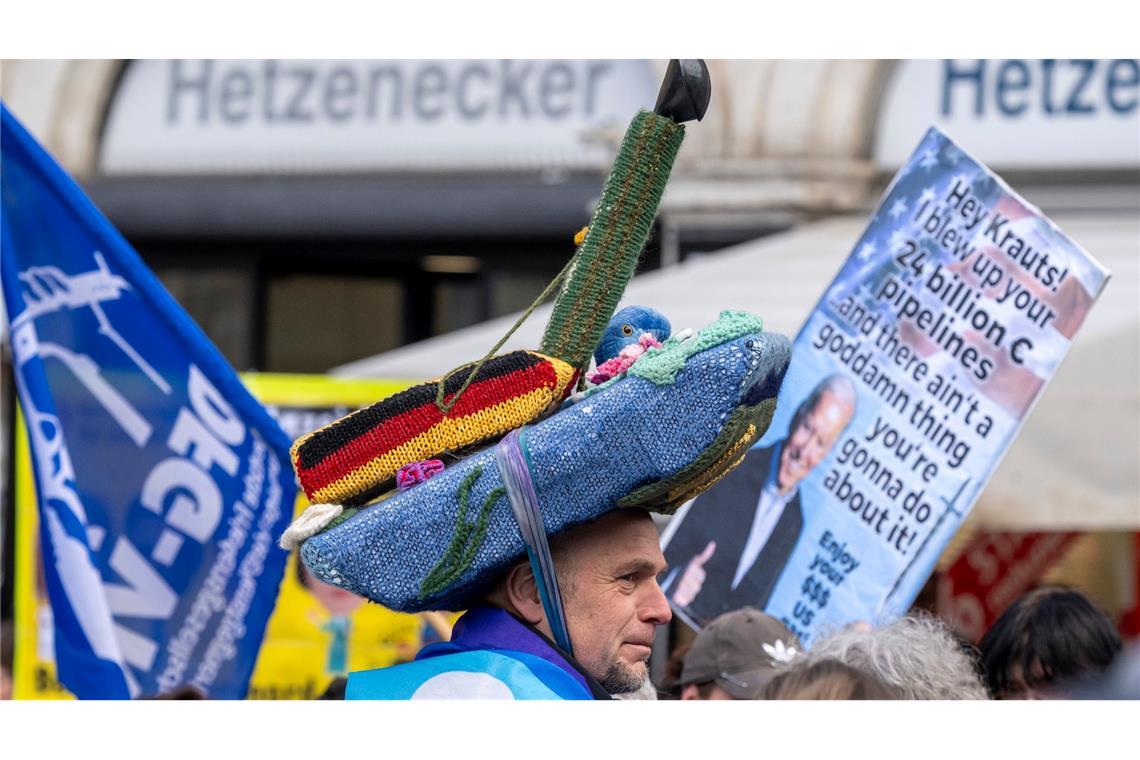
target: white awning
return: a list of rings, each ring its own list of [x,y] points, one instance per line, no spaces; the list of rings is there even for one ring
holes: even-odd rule
[[[1112,272],[1112,278],[1075,340],[1072,348],[983,493],[972,519],[990,529],[1027,530],[1140,530],[1140,218],[1135,214],[1075,212],[1053,215],[1054,222]],[[725,308],[748,310],[763,317],[766,330],[794,336],[845,259],[866,224],[865,217],[839,217],[804,226],[634,278],[621,303],[643,303],[661,309],[677,329],[707,325]],[[518,315],[511,315],[339,367],[332,372],[344,376],[422,379],[440,376],[462,363],[479,359],[511,327]],[[537,347],[550,310],[548,305],[535,312],[502,350]]]

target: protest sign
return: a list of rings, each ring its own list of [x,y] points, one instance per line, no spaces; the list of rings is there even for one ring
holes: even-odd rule
[[[340,672],[383,667],[411,657],[435,633],[420,616],[393,612],[373,603],[365,605],[360,597],[345,598],[334,589],[314,588],[315,582],[301,574],[294,552],[288,558],[275,609],[269,620],[248,688],[247,699],[310,699],[319,696]],[[17,527],[15,538],[15,637],[14,697],[18,699],[66,699],[73,695],[57,681],[52,641],[53,621],[40,567],[35,494],[27,445],[21,427],[16,438],[15,471]],[[311,375],[283,375],[258,373],[241,376],[244,383],[292,439],[410,385],[405,381],[353,380]],[[294,516],[309,505],[303,494],[297,494]]]
[[[60,681],[79,698],[125,698],[162,693],[188,684],[215,698],[243,697],[274,602],[287,556],[275,543],[291,516],[295,488],[286,435],[242,385],[227,362],[76,184],[5,109],[0,107],[2,281],[20,407],[25,415],[39,509],[43,584],[51,601],[53,646]]]
[[[1060,362],[1108,278],[1107,271],[990,171],[933,126],[888,188],[862,236],[798,334],[770,428],[737,469],[679,513],[662,538],[671,571],[662,582],[678,615],[698,627],[722,612],[749,604],[782,619],[807,644],[820,631],[857,620],[884,621],[905,613]]]

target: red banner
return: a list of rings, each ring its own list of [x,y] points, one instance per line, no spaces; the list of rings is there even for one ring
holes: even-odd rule
[[[1129,637],[1140,636],[1140,531],[1133,535],[1133,587],[1132,592],[1133,602],[1131,608],[1123,613],[1119,625],[1122,635]]]
[[[938,580],[937,614],[963,635],[976,643],[1006,608],[1020,595],[1031,589],[1080,533],[1073,532],[1057,533],[980,533],[973,538],[959,557]]]

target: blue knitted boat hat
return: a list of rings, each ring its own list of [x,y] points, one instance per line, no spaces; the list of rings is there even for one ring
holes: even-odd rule
[[[703,117],[712,91],[704,62],[673,60],[669,65],[653,112],[641,111],[631,121],[588,227],[576,237],[577,250],[563,271],[486,357],[429,383],[415,386],[299,439],[293,446],[294,467],[307,494],[315,503],[281,537],[285,549],[300,545],[301,558],[316,577],[397,610],[467,609],[512,564],[529,555],[557,641],[569,649],[568,635],[554,624],[562,611],[546,538],[615,509],[635,507],[669,513],[724,476],[767,429],[791,350],[786,337],[763,334],[760,320],[743,312],[728,312],[697,334],[686,331],[659,342],[669,327],[643,309],[630,318],[613,314],[644,247],[688,121]],[[494,355],[518,326],[557,287],[557,296],[538,351]],[[618,329],[619,355],[595,385],[566,400],[609,330]]]
[[[533,493],[545,534],[550,536],[615,509],[635,507],[669,514],[731,470],[767,429],[790,354],[790,342],[781,335],[763,333],[760,319],[742,312],[723,312],[717,321],[695,334],[673,335],[659,348],[651,348],[624,374],[566,402],[556,413],[508,437],[525,462],[524,480]],[[301,558],[316,577],[398,611],[463,610],[479,599],[506,569],[527,555],[527,546],[507,492],[513,478],[502,457],[502,442],[466,457],[430,479],[360,510],[332,505],[313,507],[289,529],[301,540]]]

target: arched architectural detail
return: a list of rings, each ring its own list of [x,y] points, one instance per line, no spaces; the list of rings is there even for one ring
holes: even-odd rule
[[[121,72],[128,62],[121,60],[80,60],[68,62],[55,95],[50,121],[51,129],[45,136],[48,148],[62,165],[78,177],[91,177],[95,172],[103,123]]]

